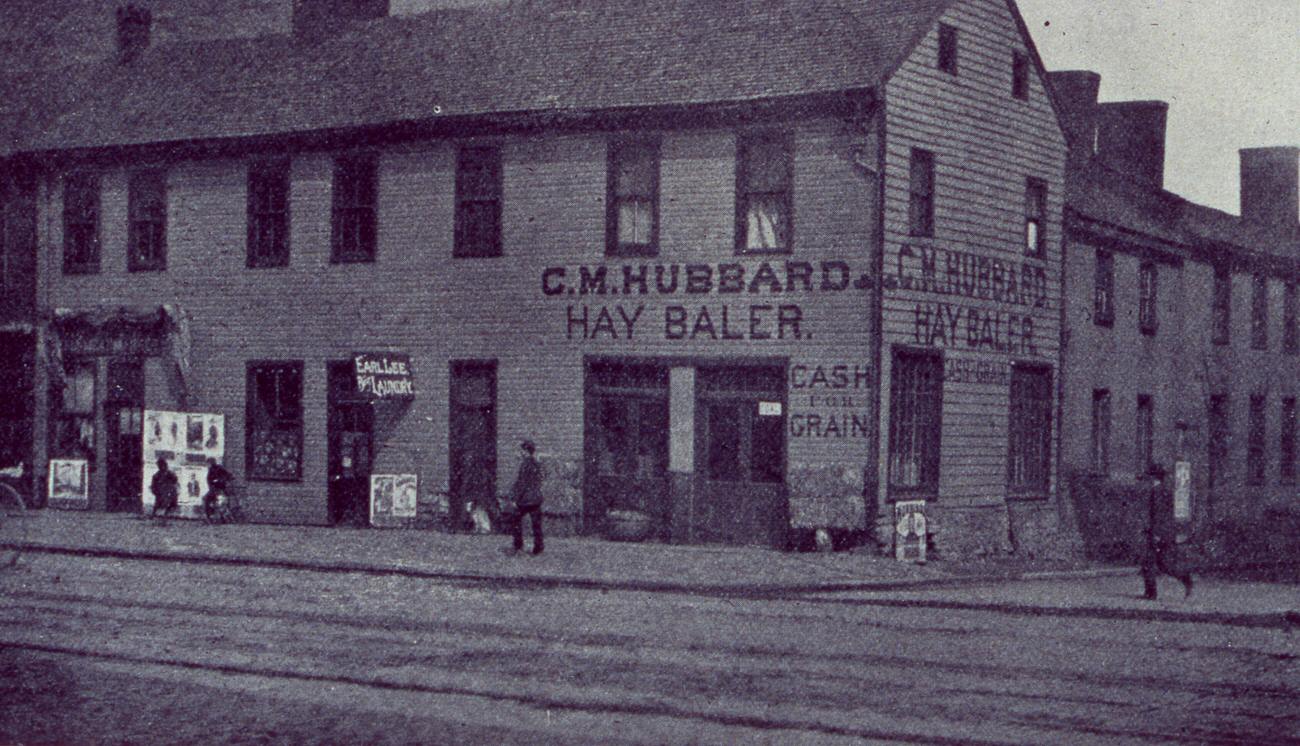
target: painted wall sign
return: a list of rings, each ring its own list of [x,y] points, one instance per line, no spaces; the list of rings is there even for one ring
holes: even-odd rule
[[[1047,277],[1045,268],[1027,262],[1016,265],[997,258],[967,252],[937,248],[903,245],[896,258],[895,274],[884,279],[885,287],[944,295],[952,295],[1013,305],[1049,309],[1052,305],[1047,297]]]
[[[946,382],[972,384],[987,384],[1001,386],[1010,385],[1010,365],[1005,361],[968,358],[949,356],[944,359],[944,374],[942,379]]]
[[[794,363],[789,368],[788,391],[791,411],[788,428],[791,438],[870,438],[871,409],[870,388],[872,379],[870,366],[851,363],[809,364]]]
[[[922,345],[1007,353],[1021,355],[1040,355],[1034,340],[1034,318],[1026,315],[940,302],[940,303],[915,303],[913,333],[915,342]]]
[[[869,289],[872,285],[869,274],[856,275],[848,263],[840,260],[828,260],[815,263],[803,261],[761,262],[751,272],[745,265],[738,263],[696,264],[624,265],[612,268],[604,265],[559,266],[544,268],[540,279],[544,296],[671,295],[780,294],[828,292]]]
[[[355,353],[354,358],[354,366],[358,392],[375,399],[412,399],[415,395],[409,355],[404,353]]]

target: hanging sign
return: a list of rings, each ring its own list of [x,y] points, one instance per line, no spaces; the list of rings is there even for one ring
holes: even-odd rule
[[[354,358],[354,367],[357,389],[361,394],[373,399],[413,399],[415,394],[409,354],[401,353],[355,353]]]
[[[923,564],[926,560],[926,538],[927,528],[925,514],[925,501],[903,501],[895,504],[895,519],[896,531],[895,536],[897,560]]]

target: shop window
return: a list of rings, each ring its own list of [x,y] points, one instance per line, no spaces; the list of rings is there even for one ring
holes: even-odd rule
[[[288,266],[289,259],[289,160],[284,158],[251,163],[248,170],[247,231],[247,266],[260,268]]]
[[[1148,395],[1138,395],[1137,399],[1135,425],[1135,474],[1140,478],[1144,477],[1149,471],[1153,463],[1154,425],[1154,407],[1152,397]]]
[[[1150,261],[1142,265],[1139,272],[1139,328],[1142,334],[1154,335],[1158,327],[1157,301],[1158,297],[1158,273],[1156,265]]]
[[[297,480],[301,478],[302,470],[303,417],[302,406],[302,380],[303,364],[298,362],[249,363],[247,370],[246,458],[248,478],[264,480]]]
[[[1008,484],[1012,493],[1028,493],[1045,494],[1050,482],[1051,416],[1053,400],[1051,368],[1016,364],[1012,366],[1010,388],[1010,406],[1008,464]]]
[[[1094,286],[1094,306],[1093,319],[1095,325],[1109,327],[1114,324],[1114,257],[1109,251],[1097,250],[1095,261]]]
[[[1284,309],[1283,348],[1285,354],[1295,355],[1300,349],[1300,338],[1297,333],[1297,285],[1292,282],[1286,284],[1284,294]]]
[[[913,236],[934,236],[935,187],[934,176],[934,155],[929,151],[914,148],[911,152],[909,167],[909,233]]]
[[[1092,393],[1091,448],[1091,462],[1093,471],[1100,474],[1109,474],[1109,452],[1111,425],[1111,392],[1106,389],[1095,389]]]
[[[613,140],[608,145],[607,226],[607,254],[614,256],[655,256],[658,252],[659,189],[660,153],[659,142],[645,140]]]
[[[1223,394],[1215,394],[1210,397],[1207,414],[1208,433],[1207,484],[1212,488],[1222,485],[1226,476],[1227,459],[1230,452],[1232,436],[1229,419],[1229,398]]]
[[[83,458],[93,463],[95,459],[96,383],[96,366],[94,360],[69,360],[65,362],[63,380],[52,384],[50,388],[50,399],[51,425],[49,436],[51,458]]]
[[[502,165],[500,149],[494,146],[463,147],[458,154],[455,188],[456,192],[456,209],[453,257],[494,257],[502,255]]]
[[[787,133],[762,132],[741,134],[738,139],[737,192],[737,251],[750,253],[773,252],[788,252],[792,249],[793,192],[793,137]]]
[[[65,274],[96,273],[100,270],[99,232],[100,190],[98,174],[78,172],[65,175],[63,193],[63,267]]]
[[[1217,345],[1227,345],[1230,340],[1231,312],[1231,299],[1232,293],[1230,272],[1225,268],[1217,268],[1215,273],[1213,299],[1213,343]]]
[[[1252,283],[1251,349],[1264,350],[1268,349],[1268,281],[1265,275],[1254,275]]]
[[[377,162],[372,154],[352,154],[335,159],[332,204],[332,244],[331,261],[337,263],[363,263],[375,261],[377,234]]]
[[[889,449],[889,484],[891,491],[934,491],[938,489],[942,402],[942,356],[929,352],[895,350],[891,375]]]
[[[157,168],[131,173],[128,184],[128,210],[129,218],[128,241],[128,271],[162,270],[166,268],[166,227],[167,211],[166,172]]]
[[[1012,66],[1012,94],[1016,99],[1027,100],[1029,96],[1030,78],[1030,68],[1029,59],[1027,55],[1018,51],[1013,51]]]
[[[1251,395],[1249,405],[1249,430],[1247,454],[1247,483],[1256,486],[1265,484],[1266,470],[1266,397],[1262,395]]]
[[[958,74],[958,36],[956,28],[945,24],[939,24],[937,67],[944,72],[954,75]]]
[[[1027,179],[1025,206],[1025,231],[1026,253],[1031,256],[1043,258],[1046,253],[1047,184],[1042,179],[1032,178]]]
[[[1279,476],[1281,481],[1286,484],[1294,484],[1296,475],[1296,445],[1297,423],[1296,398],[1289,397],[1282,400],[1280,427],[1280,443]]]

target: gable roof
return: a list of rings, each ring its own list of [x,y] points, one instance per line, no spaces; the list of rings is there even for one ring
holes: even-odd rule
[[[804,94],[870,88],[879,85],[950,0],[519,0],[508,5],[443,10],[366,22],[312,44],[286,35],[153,47],[129,65],[110,60],[67,67],[4,85],[4,97],[20,102],[11,122],[13,152],[31,152],[252,137],[530,111],[584,111],[758,101]]]

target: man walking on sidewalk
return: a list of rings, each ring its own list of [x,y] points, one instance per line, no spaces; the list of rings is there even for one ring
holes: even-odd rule
[[[1186,596],[1191,596],[1193,585],[1191,574],[1184,566],[1179,555],[1172,494],[1164,485],[1165,471],[1161,465],[1153,464],[1149,469],[1148,513],[1141,553],[1141,571],[1144,583],[1144,597],[1153,600],[1157,598],[1157,577],[1161,572],[1182,581]]]
[[[535,446],[531,441],[525,440],[520,445],[522,457],[517,477],[513,485],[512,496],[516,505],[516,520],[513,527],[513,550],[517,552],[523,550],[523,524],[525,517],[531,516],[532,520],[533,546],[532,553],[536,555],[541,554],[544,548],[541,507],[544,499],[541,492],[542,474],[540,465],[534,456]]]

